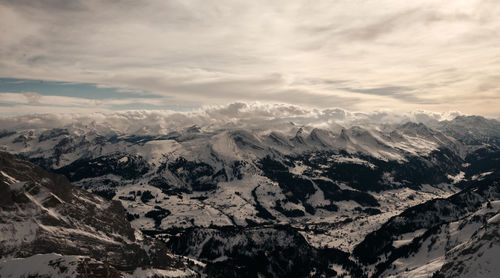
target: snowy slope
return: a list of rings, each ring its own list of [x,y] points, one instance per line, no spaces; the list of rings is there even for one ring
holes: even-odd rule
[[[0,232],[0,257],[5,258],[0,264],[0,277],[18,277],[19,271],[28,276],[32,274],[59,277],[74,277],[76,273],[82,273],[82,268],[99,270],[109,264],[110,271],[118,278],[120,271],[132,271],[138,268],[158,268],[166,270],[176,270],[173,265],[182,266],[188,262],[168,253],[164,245],[160,242],[144,236],[138,231],[132,228],[126,218],[124,209],[119,201],[108,201],[100,197],[74,187],[62,176],[49,173],[34,165],[17,159],[6,153],[0,152]],[[28,264],[32,268],[19,268],[24,264]],[[108,277],[101,273],[97,277]],[[52,254],[48,253],[58,253],[64,256]],[[190,275],[195,275],[193,270]]]
[[[89,257],[83,256],[79,256],[61,255],[53,253],[48,254],[39,254],[24,258],[12,258],[0,260],[0,273],[1,277],[59,277],[63,278],[80,277],[87,275],[93,277],[123,277],[120,272],[115,269],[111,266],[95,260]]]
[[[108,115],[94,120],[70,121],[56,128],[25,122],[21,119],[7,130],[0,132],[0,148],[52,171],[66,176],[76,186],[122,204],[132,227],[146,232],[164,240],[171,240],[172,236],[185,234],[194,229],[213,229],[215,234],[228,228],[244,234],[263,232],[272,246],[276,228],[285,225],[304,238],[306,249],[351,253],[373,232],[378,231],[406,210],[435,199],[447,198],[474,183],[483,181],[494,175],[500,167],[500,145],[498,139],[498,122],[478,117],[463,116],[443,121],[433,120],[430,124],[407,122],[376,123],[354,114],[342,117],[361,117],[343,121],[329,120],[339,112],[316,115],[302,110],[303,116],[277,118],[274,111],[264,111],[261,115],[239,108],[234,111],[209,111],[204,114],[183,115],[130,114]],[[399,275],[407,272],[416,275],[437,271],[447,263],[446,251],[422,255],[420,261],[411,261],[398,257],[392,262],[393,272],[383,272],[384,275]],[[33,235],[38,229],[51,236],[56,230],[50,225],[36,223],[27,218],[3,230],[13,243],[4,242],[6,248],[14,249],[23,244],[28,246],[34,239]],[[64,237],[76,234],[88,241],[96,232],[106,247],[120,242],[133,243],[134,239],[115,237],[114,233],[104,233],[84,223],[72,223],[75,227],[56,227]],[[32,205],[27,211],[63,223],[69,221],[64,214],[45,205],[46,200],[59,200],[43,189],[38,195],[26,194]],[[405,233],[380,239],[388,249],[404,247],[423,231],[411,229]],[[350,261],[333,261],[327,266],[338,273],[352,273],[356,268],[346,266],[358,262]],[[12,188],[23,189],[17,178],[7,173],[0,175]],[[183,249],[181,254],[186,254],[213,264],[220,262]],[[92,206],[103,203],[104,198],[86,197]],[[228,252],[233,244],[223,246],[229,261],[239,254]],[[365,274],[377,274],[375,265],[371,264]],[[452,223],[459,221],[440,215],[434,216]],[[414,221],[433,224],[430,218],[416,219]],[[239,238],[233,234],[221,233],[225,238]],[[203,240],[191,248],[203,249]],[[445,234],[436,240],[445,244]],[[232,112],[230,116],[218,114]]]
[[[442,186],[460,181],[455,178],[463,171],[465,180],[483,172],[463,170],[465,162],[462,143],[458,140],[421,124],[407,123],[402,125],[376,126],[354,126],[343,128],[338,125],[325,129],[304,125],[284,124],[273,130],[227,127],[223,129],[204,126],[153,127],[149,122],[139,134],[135,130],[116,126],[106,131],[102,126],[73,124],[64,128],[46,129],[22,129],[4,133],[0,138],[0,146],[6,150],[66,176],[76,185],[105,197],[121,201],[127,210],[131,222],[134,227],[147,230],[189,226],[232,225],[244,226],[250,223],[284,222],[289,223],[322,222],[337,223],[350,219],[371,216],[354,209],[375,206],[386,218],[401,211],[404,207],[455,192],[458,188]],[[268,158],[284,166],[285,175],[272,172],[261,162]],[[385,205],[394,196],[412,196],[405,206]],[[420,189],[428,185],[442,189],[422,195]],[[379,202],[362,200],[375,200],[375,193]],[[406,195],[407,190],[415,192]]]
[[[500,181],[497,176],[490,179],[473,183],[466,189],[445,199],[436,199],[408,209],[401,214],[392,218],[381,227],[367,236],[354,250],[355,256],[371,270],[372,277],[429,277],[436,273],[437,277],[494,277],[498,272],[497,266],[493,262],[500,248],[498,238],[498,216],[500,212]]]

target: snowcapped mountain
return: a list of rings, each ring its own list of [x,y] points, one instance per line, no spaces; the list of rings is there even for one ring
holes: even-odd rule
[[[498,145],[498,139],[500,136],[500,122],[492,119],[485,119],[479,116],[459,116],[450,121],[441,121],[437,127],[452,136],[456,137],[469,144],[474,145],[480,145],[485,142],[490,142]]]
[[[17,159],[6,153],[0,151],[0,189],[2,193],[0,201],[0,256],[5,259],[0,261],[0,277],[45,276],[75,277],[79,275],[94,277],[122,277],[121,271],[133,275],[142,268],[149,269],[151,273],[165,271],[178,272],[171,277],[195,276],[195,271],[187,269],[181,271],[180,267],[187,267],[189,261],[167,253],[165,246],[159,241],[144,236],[138,231],[132,228],[126,218],[124,209],[120,202],[107,200],[72,186],[65,177],[49,173],[34,165]],[[18,267],[23,264],[29,267]]]
[[[94,130],[84,133],[64,129],[15,131],[0,138],[0,142],[5,150],[38,164],[49,170],[65,175],[78,186],[123,202],[134,219],[131,223],[140,229],[155,229],[164,226],[195,226],[206,226],[212,224],[245,226],[250,221],[261,223],[268,221],[259,216],[259,210],[265,210],[278,220],[289,222],[300,216],[318,220],[330,214],[335,201],[353,201],[359,204],[379,206],[377,201],[360,201],[360,196],[375,200],[369,191],[379,192],[386,189],[407,188],[417,189],[424,184],[437,185],[450,181],[448,176],[457,176],[460,172],[463,156],[447,146],[462,146],[460,142],[437,131],[420,133],[421,126],[394,126],[389,132],[380,129],[355,126],[342,129],[337,133],[331,130],[299,128],[292,127],[289,131],[264,131],[245,129],[202,131],[197,128],[189,128],[165,134],[143,136],[135,135],[100,135]],[[155,206],[166,207],[172,214],[162,214],[166,219],[159,221],[145,216],[150,211],[156,211]],[[390,136],[395,132],[400,136]],[[182,211],[171,211],[177,208]]]
[[[242,276],[291,277],[348,275],[355,277],[443,276],[466,275],[456,263],[469,267],[465,255],[495,236],[483,222],[495,224],[495,216],[500,149],[499,122],[474,116],[460,116],[455,119],[377,123],[346,113],[340,121],[329,121],[327,112],[300,111],[300,117],[278,117],[270,109],[260,124],[245,115],[259,116],[248,107],[237,112],[205,111],[206,115],[140,115],[139,120],[126,115],[109,117],[109,124],[102,120],[71,122],[52,128],[24,122],[0,132],[0,149],[66,177],[76,186],[101,196],[85,195],[97,209],[107,199],[124,207],[130,227],[121,229],[135,235],[138,229],[164,243],[168,252],[202,261],[207,275],[213,277]],[[111,242],[143,246],[139,239],[127,237],[114,238],[116,232],[92,228],[95,221],[110,222],[93,213],[88,225],[77,222],[72,229],[99,236],[101,250],[113,250]],[[38,224],[19,222],[12,234],[19,238],[25,227]],[[39,205],[50,194],[42,190],[36,201]],[[71,254],[93,258],[97,256],[89,251]],[[74,213],[68,201],[60,197],[64,203],[58,205]],[[120,271],[132,268],[114,262],[113,267]],[[488,260],[482,262],[484,274],[495,270],[487,267]],[[68,219],[55,217],[59,227]],[[82,238],[82,251],[91,238]],[[76,258],[66,258],[67,263],[81,260]],[[43,204],[42,212],[53,210]],[[42,252],[21,255],[25,258]],[[493,245],[486,253],[496,252]],[[122,118],[128,119],[130,126],[125,125]],[[464,226],[467,234],[456,226]],[[22,180],[6,172],[13,179]]]
[[[500,241],[498,240],[500,208],[500,181],[498,173],[478,182],[473,182],[464,190],[445,199],[435,199],[408,209],[399,215],[392,218],[375,231],[368,234],[362,242],[355,247],[353,254],[370,269],[371,277],[429,277],[431,273],[435,277],[493,277],[497,275],[499,270],[495,263],[500,250]]]

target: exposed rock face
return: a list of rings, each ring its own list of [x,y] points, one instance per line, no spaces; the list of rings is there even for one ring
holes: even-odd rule
[[[435,199],[408,209],[399,215],[392,218],[377,230],[369,234],[365,238],[354,250],[354,254],[362,264],[371,266],[373,270],[373,277],[384,277],[398,274],[410,277],[419,272],[435,273],[435,277],[494,277],[500,269],[493,263],[500,252],[499,228],[500,216],[500,176],[498,172],[481,181],[470,182],[466,189],[446,199]]]
[[[131,272],[140,267],[164,268],[168,269],[177,266],[185,267],[182,261],[169,254],[163,244],[155,240],[145,237],[132,228],[125,215],[125,210],[119,201],[109,201],[88,192],[73,187],[64,176],[49,173],[34,165],[17,159],[8,153],[0,152],[0,229],[1,233],[0,244],[0,257],[16,257],[25,258],[38,254],[55,253],[67,255],[78,255],[96,259],[101,262],[93,263],[78,259],[78,264],[81,271],[107,265],[112,266],[108,277],[113,277],[114,269]]]
[[[189,266],[185,259],[164,254],[169,252],[192,257],[206,263],[206,273],[211,276],[328,276],[337,275],[388,277],[427,275],[464,276],[475,268],[467,261],[470,253],[482,265],[489,265],[477,258],[496,250],[497,245],[484,249],[488,240],[495,241],[497,237],[491,232],[500,203],[496,182],[500,162],[500,122],[478,117],[459,117],[455,120],[425,125],[421,123],[351,126],[320,129],[312,125],[275,125],[268,130],[233,125],[221,128],[202,126],[134,130],[98,129],[93,126],[68,126],[61,129],[24,129],[0,132],[0,148],[52,171],[66,176],[76,186],[99,194],[112,201],[73,188],[62,178],[6,156],[0,184],[0,220],[2,256],[30,256],[39,252],[55,252],[86,256],[108,264],[122,272],[139,273],[137,266],[176,269]],[[142,238],[132,227],[166,241],[166,246],[146,237]],[[191,275],[195,272],[185,271],[183,275]]]

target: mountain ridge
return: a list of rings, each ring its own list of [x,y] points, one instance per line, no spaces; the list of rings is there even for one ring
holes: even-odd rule
[[[156,240],[143,237],[141,233],[131,227],[125,216],[125,210],[119,201],[107,201],[100,197],[73,187],[64,176],[49,173],[32,164],[16,159],[11,155],[0,151],[0,189],[2,193],[0,204],[0,228],[2,232],[0,256],[10,258],[24,258],[28,263],[31,259],[35,262],[74,260],[77,265],[88,266],[91,260],[95,271],[100,267],[108,265],[110,269],[109,275],[120,276],[119,271],[132,272],[138,268],[160,268],[171,269],[175,264],[175,255],[169,255],[162,243]],[[16,263],[12,259],[0,262],[0,275],[9,264]],[[38,254],[62,253],[57,259],[49,255],[36,257]],[[74,269],[80,276],[82,270]],[[75,255],[81,257],[66,257]]]
[[[143,129],[141,134],[126,133],[107,135],[93,127],[89,129],[20,129],[2,132],[0,148],[67,177],[78,187],[121,203],[133,228],[141,230],[166,244],[167,251],[201,260],[210,276],[245,275],[232,269],[236,266],[246,269],[252,260],[259,258],[261,263],[252,276],[304,276],[298,265],[318,275],[349,275],[353,277],[388,276],[421,271],[432,275],[443,267],[443,276],[457,269],[447,258],[462,255],[438,250],[424,251],[423,244],[435,246],[428,240],[451,244],[437,226],[453,234],[462,220],[433,222],[418,214],[413,215],[408,213],[441,201],[449,211],[454,205],[444,200],[496,177],[499,165],[500,145],[494,129],[498,123],[482,118],[463,117],[456,120],[421,123],[375,124],[359,123],[340,128],[337,124],[329,128],[300,123],[277,126],[274,122],[271,128],[230,125],[224,128],[202,125],[188,125],[177,128]],[[375,258],[367,259],[360,252],[377,231],[386,229],[394,220],[409,216],[416,224],[419,220],[428,224],[403,234],[390,232],[376,242],[385,244]],[[307,253],[312,261],[291,255],[290,266],[278,253],[289,249]],[[420,263],[404,256],[413,253],[435,259],[433,266]],[[486,211],[479,208],[477,213],[463,216],[484,218]],[[459,130],[464,122],[472,124],[466,133]],[[479,231],[480,227],[465,223],[467,229]],[[274,255],[265,260],[259,249]],[[417,240],[412,244],[407,234],[412,234]],[[384,255],[387,250],[393,255],[389,261]],[[262,233],[262,241],[251,239]],[[283,245],[283,238],[289,238],[289,245]],[[443,221],[447,218],[443,215],[435,215]],[[409,268],[398,267],[400,262]]]

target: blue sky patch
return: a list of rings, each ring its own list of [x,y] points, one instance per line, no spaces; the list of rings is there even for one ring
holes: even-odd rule
[[[114,88],[101,88],[93,84],[81,83],[75,83],[50,81],[23,79],[5,78],[0,78],[0,92],[22,93],[23,92],[33,92],[47,96],[59,96],[76,97],[80,98],[101,100],[106,99],[140,98],[162,98],[162,96],[139,92],[124,92]]]

